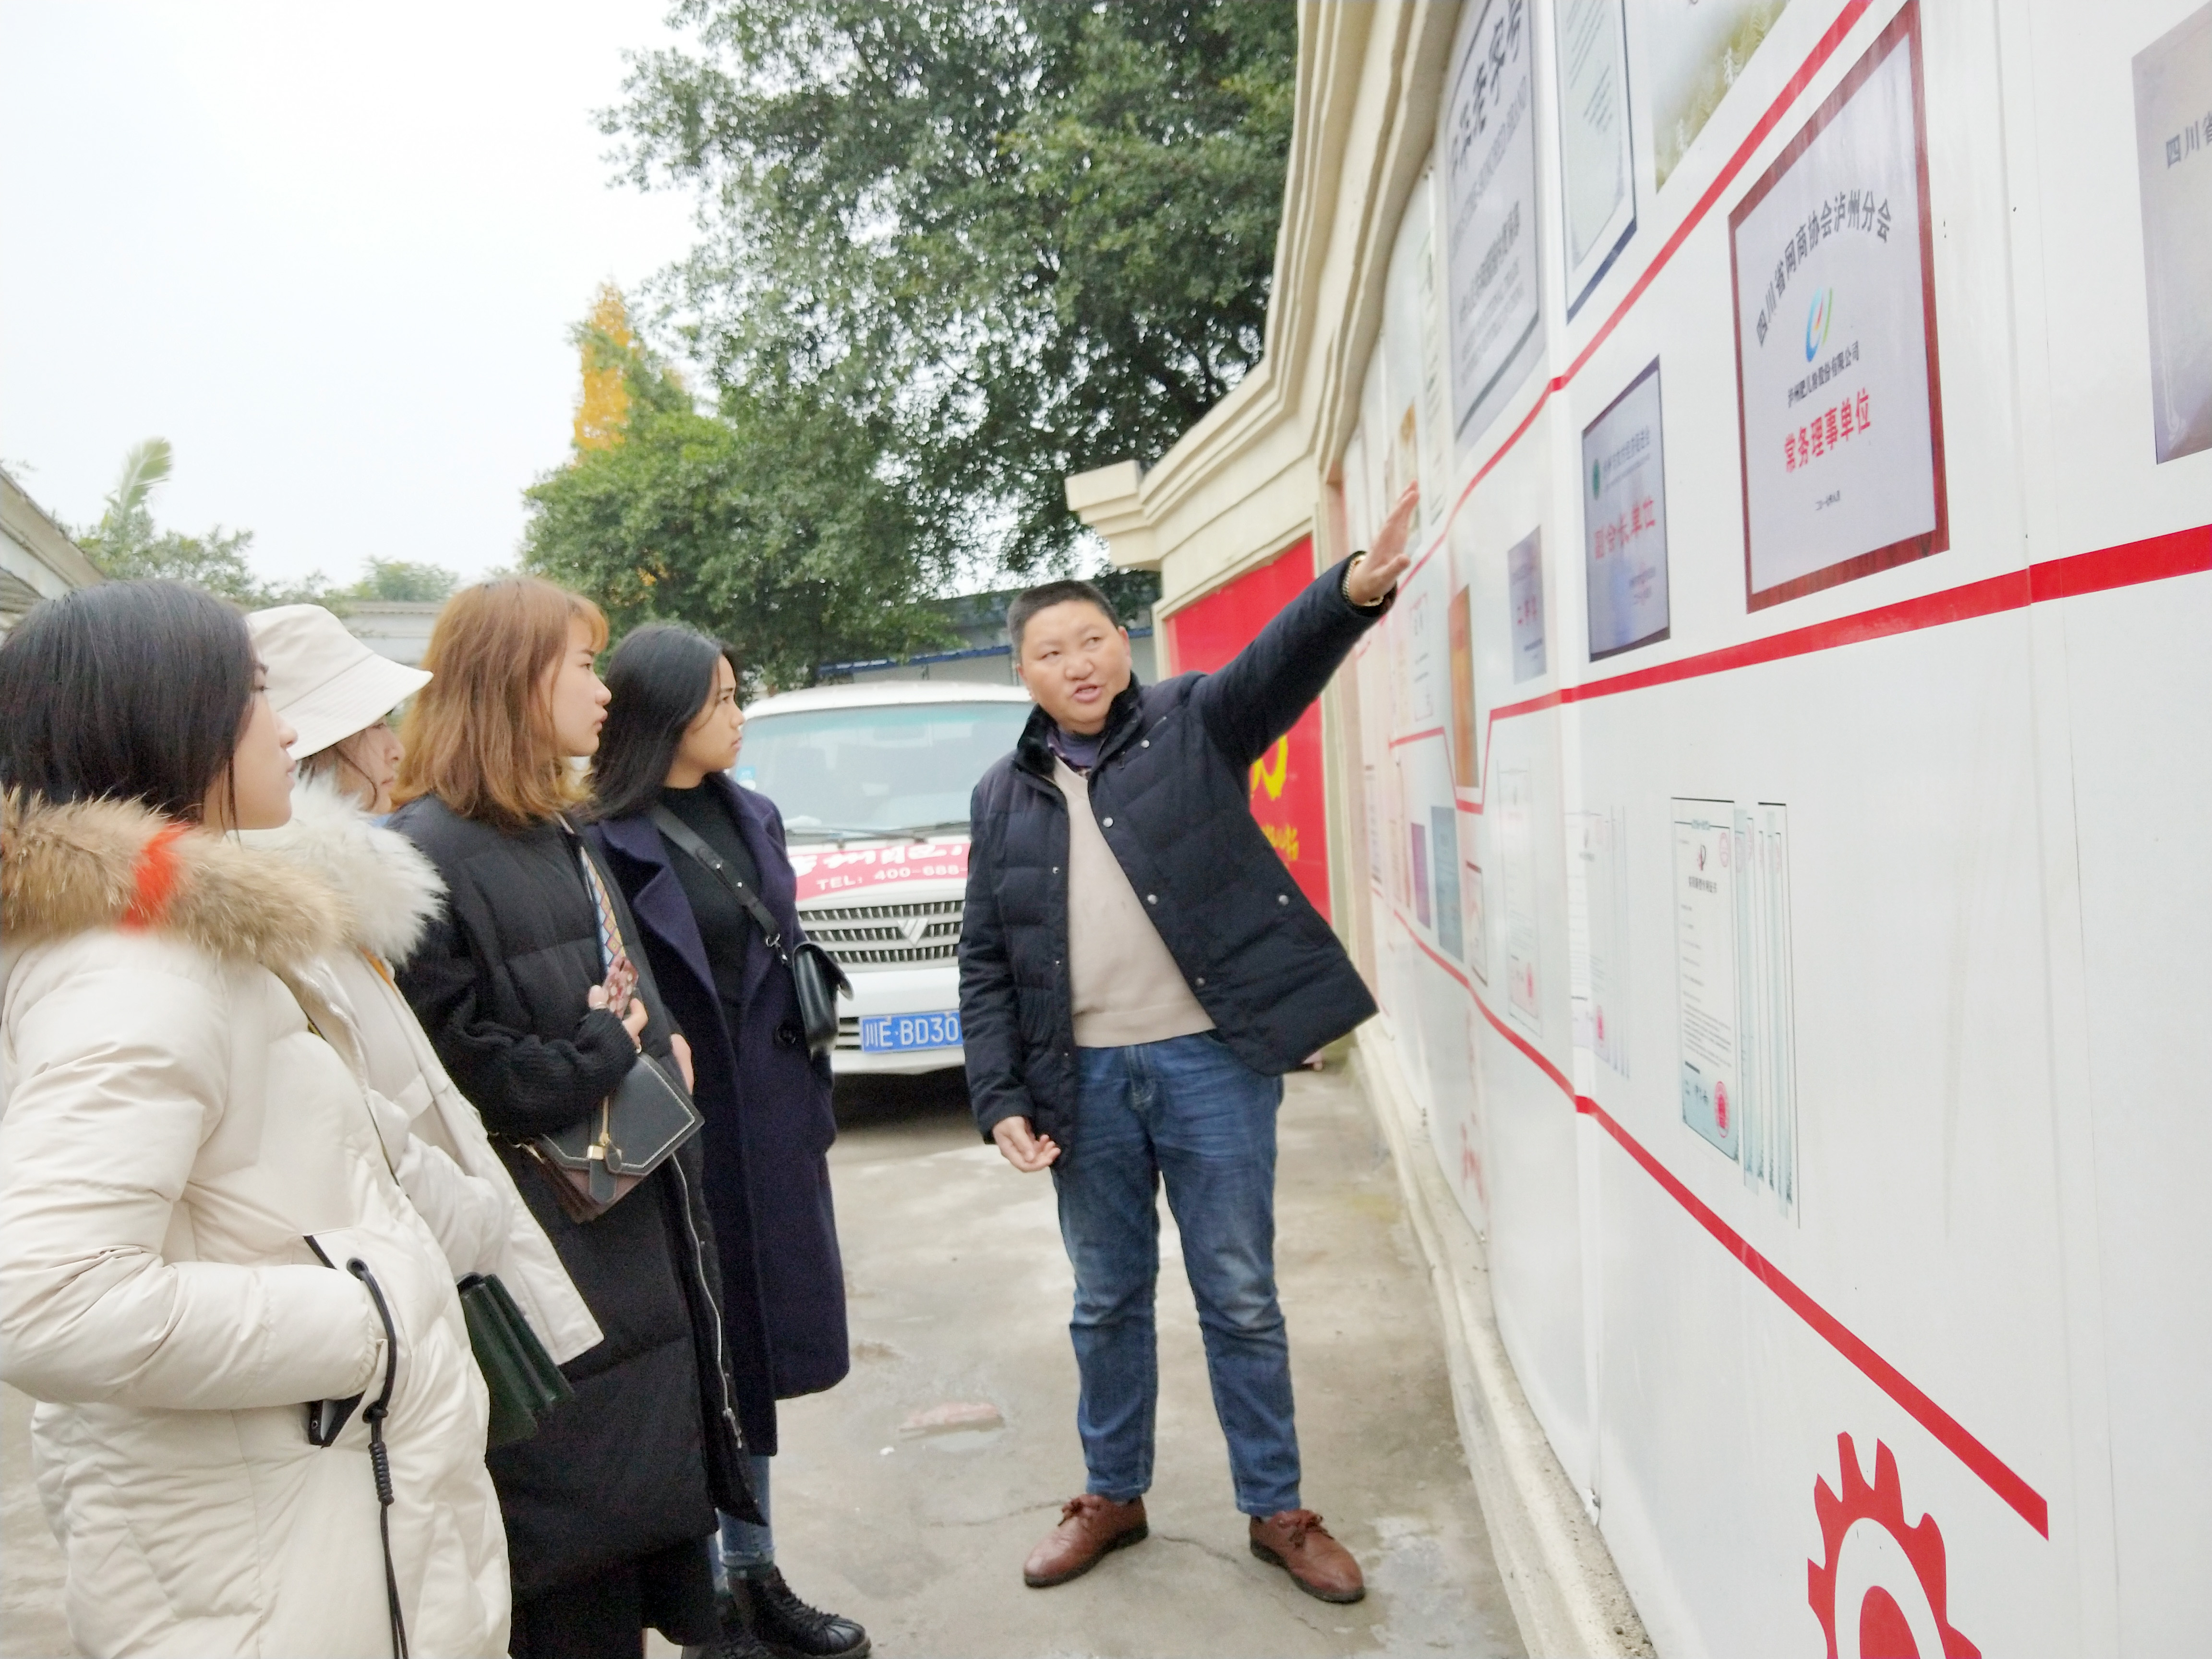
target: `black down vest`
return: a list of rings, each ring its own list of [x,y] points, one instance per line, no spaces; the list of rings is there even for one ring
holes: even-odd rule
[[[1343,597],[1341,565],[1321,575],[1222,670],[1127,688],[1115,700],[1089,787],[1089,802],[1106,839],[1195,996],[1232,1052],[1257,1072],[1279,1076],[1374,1013],[1376,1004],[1334,933],[1293,882],[1249,811],[1249,769],[1315,700],[1355,643],[1389,605],[1362,610]],[[1077,1078],[1067,954],[1066,802],[1052,778],[1048,715],[1036,710],[1013,751],[987,771],[972,794],[973,837],[960,952],[962,1018],[970,1102],[985,1139],[1001,1119],[1020,1115],[1067,1149],[1076,1107]]]

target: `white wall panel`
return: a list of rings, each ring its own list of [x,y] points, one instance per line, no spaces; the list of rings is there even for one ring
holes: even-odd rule
[[[1953,1637],[1986,1653],[2188,1652],[2203,1644],[2190,1584],[2212,1547],[2212,453],[2153,459],[2131,58],[2192,11],[2182,0],[1899,5],[1791,0],[1666,183],[1655,190],[1649,109],[1638,107],[1636,232],[1570,325],[1560,278],[1552,4],[1533,5],[1545,362],[1479,439],[1453,446],[1441,506],[1423,373],[1441,335],[1420,296],[1453,293],[1446,196],[1421,186],[1400,225],[1345,489],[1356,544],[1419,457],[1426,558],[1360,660],[1361,763],[1377,789],[1372,950],[1389,1028],[1452,1183],[1487,1243],[1499,1323],[1524,1388],[1665,1653],[1824,1653],[1815,1566],[1830,1553],[1815,1484],[1842,1493],[1841,1434],[1868,1481],[1893,1459],[1898,1490],[1853,1492],[1870,1516],[1840,1547],[1850,1589],[1843,1651],[1890,1607],[1924,1636],[1941,1567]],[[1906,11],[1918,27],[1948,544],[1928,556],[1755,611],[1748,605],[1729,215]],[[1766,1018],[1794,1040],[1795,1181],[1785,1200],[1685,1121],[1676,800],[1787,806],[1787,943]],[[1583,429],[1656,358],[1661,368],[1670,634],[1594,665],[1585,629]],[[1618,903],[1601,942],[1626,1028],[1613,1049],[1574,1041],[1571,865],[1587,814],[1618,826]],[[1483,875],[1480,940],[1420,919],[1413,829],[1451,811]],[[1516,682],[1508,551],[1534,530],[1542,545],[1545,672]],[[1632,103],[1668,5],[1627,0]],[[1467,678],[1440,661],[1437,626],[1467,591]],[[1532,995],[1512,996],[1519,924],[1534,929]],[[1478,776],[1454,778],[1451,743],[1472,728]],[[2156,545],[2061,570],[2055,562],[2160,537]]]

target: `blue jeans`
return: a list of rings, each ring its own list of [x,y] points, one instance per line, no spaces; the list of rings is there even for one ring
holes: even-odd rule
[[[763,1577],[775,1565],[775,1548],[772,1530],[769,1492],[772,1457],[751,1453],[749,1469],[753,1495],[763,1522],[757,1525],[725,1512],[719,1515],[720,1546],[715,1562],[717,1584],[726,1583],[728,1577]]]
[[[1163,1183],[1182,1237],[1184,1262],[1197,1305],[1215,1408],[1226,1438],[1239,1510],[1261,1517],[1299,1506],[1299,1468],[1285,1325],[1277,1300],[1273,1258],[1276,1120],[1283,1084],[1246,1067],[1213,1033],[1204,1033],[1139,1045],[1078,1050],[1079,1088],[1075,1128],[1054,1172],[1061,1231],[1077,1280],[1071,1333],[1081,1380],[1079,1419],[1091,1492],[1126,1503],[1151,1486],[1158,1385],[1155,1293],[1158,1261],[1158,1194]]]

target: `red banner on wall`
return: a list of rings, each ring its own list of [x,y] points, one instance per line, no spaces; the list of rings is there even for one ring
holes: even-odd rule
[[[1250,801],[1254,815],[1302,890],[1325,918],[1329,915],[1328,871],[1321,713],[1316,703],[1250,770]],[[1172,615],[1165,623],[1174,672],[1211,671],[1223,666],[1314,579],[1312,540],[1305,538],[1272,561]]]

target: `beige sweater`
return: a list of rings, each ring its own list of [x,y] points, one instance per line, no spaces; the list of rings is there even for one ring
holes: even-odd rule
[[[1136,1045],[1212,1030],[1214,1024],[1198,1002],[1109,843],[1089,802],[1085,778],[1054,756],[1054,780],[1066,800],[1070,826],[1068,878],[1069,964],[1075,1042],[1081,1048]]]

